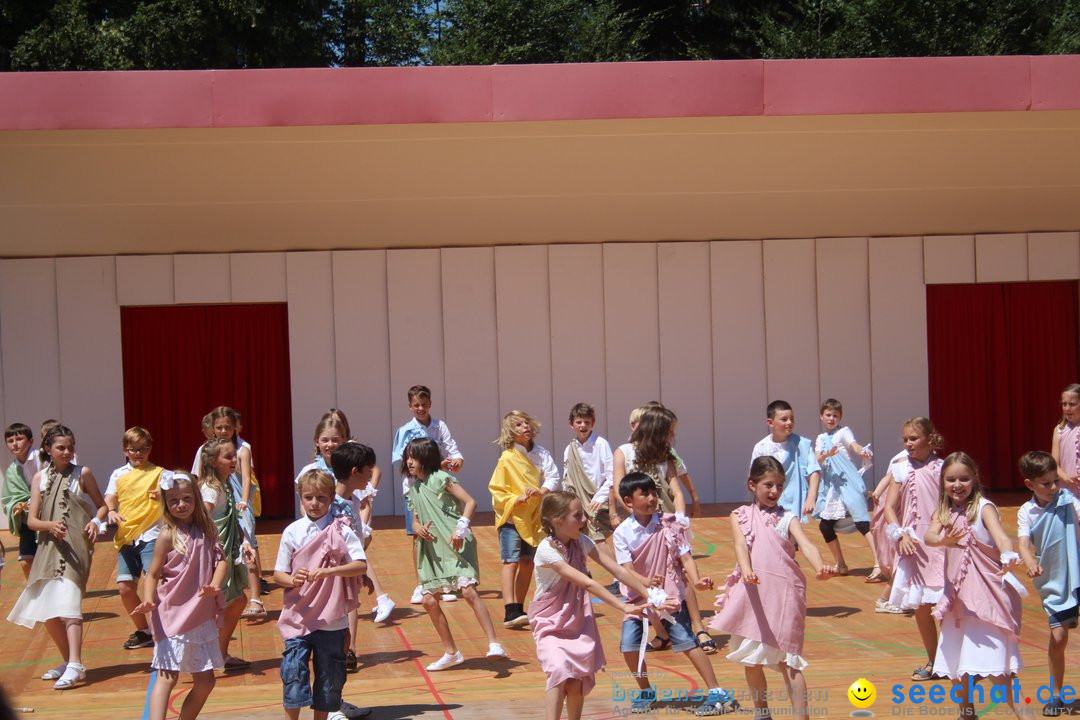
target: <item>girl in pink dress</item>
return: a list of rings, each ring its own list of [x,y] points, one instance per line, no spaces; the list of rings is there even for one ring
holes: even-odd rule
[[[902,438],[908,458],[904,473],[891,470],[894,482],[890,485],[884,510],[888,523],[888,538],[893,543],[897,553],[889,605],[912,611],[928,658],[925,665],[914,670],[911,679],[917,681],[931,679],[937,644],[937,628],[931,611],[942,596],[944,585],[944,550],[939,547],[927,547],[923,540],[939,502],[939,479],[942,462],[933,452],[945,443],[927,417],[910,418],[902,427]]]
[[[970,676],[988,677],[1006,700],[1013,714],[1018,717],[1009,684],[1022,668],[1019,646],[1022,599],[1028,593],[1008,570],[1020,566],[1020,558],[1002,527],[996,506],[982,495],[977,466],[972,458],[963,452],[954,452],[945,459],[941,467],[939,504],[925,537],[926,545],[945,548],[945,591],[932,613],[941,623],[941,632],[933,668],[934,674],[949,677],[955,685],[966,687]],[[975,717],[972,697],[959,704],[961,717]]]
[[[586,523],[586,516],[580,501],[570,493],[558,491],[545,495],[541,505],[541,526],[547,536],[538,545],[535,556],[536,588],[528,613],[539,661],[547,677],[545,708],[545,720],[559,720],[565,702],[570,720],[581,719],[584,698],[595,686],[595,674],[604,668],[606,662],[588,592],[625,614],[640,616],[646,604],[631,605],[619,600],[602,585],[587,574],[585,558],[589,557],[618,579],[644,596],[649,592],[637,577],[597,550],[595,543],[582,531]],[[676,611],[673,600],[667,610]]]
[[[1058,465],[1058,473],[1066,489],[1080,496],[1080,384],[1070,384],[1061,393],[1062,420],[1054,427],[1051,445],[1051,453]]]
[[[165,720],[170,698],[182,671],[193,675],[193,684],[181,707],[180,720],[195,720],[215,685],[214,670],[224,667],[218,635],[225,607],[221,588],[228,567],[218,541],[216,526],[200,496],[197,479],[183,471],[163,471],[159,482],[160,500],[162,507],[161,533],[155,546],[153,559],[144,580],[143,595],[146,599],[134,609],[133,614],[151,612],[150,626],[155,642],[152,668],[158,672],[150,698],[149,719]]]
[[[737,565],[716,602],[718,610],[710,622],[710,628],[731,633],[729,660],[742,663],[755,706],[755,718],[769,718],[767,683],[763,668],[769,667],[781,673],[793,704],[795,718],[808,717],[806,680],[801,672],[808,664],[801,656],[806,612],[806,579],[795,558],[794,539],[822,581],[837,572],[836,566],[824,565],[817,550],[809,541],[795,515],[778,506],[785,480],[783,466],[772,456],[761,456],[752,461],[747,485],[754,498],[754,503],[738,508],[730,515]]]

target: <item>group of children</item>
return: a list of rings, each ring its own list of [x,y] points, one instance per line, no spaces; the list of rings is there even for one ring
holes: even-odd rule
[[[983,496],[975,462],[962,451],[938,458],[943,441],[925,416],[902,424],[903,451],[892,459],[882,480],[869,492],[862,476],[873,456],[842,423],[842,404],[830,398],[821,407],[822,432],[814,442],[795,434],[792,406],[779,400],[767,406],[768,435],[752,451],[747,487],[752,501],[730,514],[736,565],[718,594],[709,627],[730,634],[728,659],[743,665],[756,718],[768,718],[766,667],[780,672],[797,718],[809,715],[803,653],[807,580],[794,556],[800,549],[820,580],[849,574],[837,533],[856,530],[865,538],[875,562],[867,581],[887,583],[875,610],[913,614],[929,660],[911,679],[987,677],[1002,686],[1021,670],[1019,645],[1022,586],[1008,571],[1024,568],[1039,591],[1052,628],[1048,653],[1055,694],[1043,713],[1060,714],[1067,629],[1076,626],[1080,581],[1077,533],[1080,485],[1080,385],[1070,385],[1062,395],[1063,420],[1054,430],[1052,453],[1028,452],[1018,466],[1034,497],[1018,511],[1019,555],[1003,529],[996,507]],[[655,401],[633,411],[629,441],[614,449],[594,432],[595,410],[582,402],[569,411],[573,438],[564,450],[562,471],[536,439],[541,425],[525,411],[504,416],[497,444],[503,449],[489,484],[502,563],[503,627],[530,627],[546,682],[546,718],[580,718],[585,697],[606,661],[588,594],[624,613],[619,648],[639,688],[631,710],[647,711],[657,699],[645,660],[647,651],[685,652],[707,688],[699,696],[701,714],[724,714],[740,707],[732,690],[721,688],[708,658],[717,648],[705,627],[696,590],[713,590],[713,581],[699,572],[690,551],[692,518],[701,515],[698,494],[685,464],[674,449],[677,416]],[[72,430],[57,423],[44,430],[40,450],[34,452],[30,428],[11,424],[4,436],[14,460],[5,473],[3,503],[28,583],[8,619],[28,627],[42,621],[65,661],[42,676],[64,690],[86,678],[81,658],[81,604],[96,537],[114,523],[121,600],[136,626],[124,647],[155,647],[152,665],[158,672],[148,717],[162,720],[180,672],[195,677],[179,717],[194,720],[213,687],[215,669],[239,670],[249,663],[228,653],[229,640],[241,616],[265,617],[254,523],[259,494],[250,445],[240,438],[240,415],[218,407],[203,420],[207,437],[191,472],[163,470],[148,461],[153,439],[145,428],[130,428],[122,437],[126,464],[114,472],[103,497],[90,470],[76,464]],[[272,577],[286,591],[278,625],[285,643],[281,669],[284,708],[291,719],[309,705],[318,719],[354,708],[341,700],[346,671],[356,668],[357,610],[364,585],[376,596],[375,621],[387,620],[395,607],[369,561],[371,503],[381,479],[372,448],[353,440],[343,412],[332,408],[315,425],[314,458],[295,478],[302,516],[283,531]],[[444,649],[427,671],[442,671],[465,662],[441,606],[463,596],[488,640],[487,659],[507,658],[478,590],[477,542],[469,526],[477,503],[454,478],[465,462],[445,423],[431,416],[431,390],[417,385],[407,391],[413,419],[394,434],[393,460],[400,470],[417,581],[413,602],[424,605]],[[814,517],[834,562],[827,565],[802,527]],[[614,578],[605,586],[588,573],[586,557]],[[533,600],[524,607],[535,574]]]

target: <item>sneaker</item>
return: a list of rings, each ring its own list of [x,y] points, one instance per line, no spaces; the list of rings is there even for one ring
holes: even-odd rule
[[[621,596],[621,589],[619,581],[615,580],[610,584],[604,587],[607,591],[616,596]]]
[[[343,700],[341,701],[340,714],[349,720],[357,720],[369,716],[372,711],[370,707],[364,707],[356,706]]]
[[[695,713],[700,716],[711,715],[718,715],[736,712],[740,706],[733,693],[722,688],[710,688],[703,703],[695,709]]]
[[[1068,708],[1064,703],[1060,697],[1053,697],[1042,709],[1042,715],[1055,717],[1069,712]]]
[[[423,604],[423,599],[422,586],[418,585],[414,590],[410,599],[410,604]]]
[[[269,595],[271,592],[271,588],[267,580],[263,578],[259,578],[259,589],[260,595]]]
[[[640,690],[637,697],[632,700],[630,711],[632,713],[645,713],[649,711],[656,699],[655,690],[651,688]]]
[[[501,658],[508,658],[509,656],[499,643],[489,643],[489,648],[485,657],[494,659]]]
[[[390,616],[396,605],[388,596],[384,594],[377,601],[377,609],[372,621],[379,623],[385,622]]]
[[[463,663],[464,659],[462,652],[458,651],[452,654],[445,654],[436,661],[427,666],[426,670],[433,672],[447,669]]]
[[[150,633],[142,630],[135,630],[123,644],[123,647],[128,650],[142,648],[151,647],[155,644]]]
[[[521,612],[513,615],[512,617],[508,617],[503,623],[505,628],[521,628],[529,626],[529,619],[527,613]]]

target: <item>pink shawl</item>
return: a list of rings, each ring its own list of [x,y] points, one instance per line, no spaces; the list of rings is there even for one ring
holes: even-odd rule
[[[289,639],[309,634],[344,616],[359,605],[358,595],[359,579],[355,577],[330,577],[285,590],[283,604],[278,623],[279,630],[284,639]],[[343,517],[338,517],[295,552],[291,560],[290,573],[300,568],[335,567],[350,563],[351,559],[341,530],[346,523]]]
[[[959,619],[966,616],[974,616],[1017,638],[1020,630],[1022,607],[1022,600],[1017,590],[1000,575],[999,551],[994,547],[983,543],[976,537],[969,524],[965,508],[953,508],[950,517],[952,527],[967,531],[957,546],[946,548],[946,561],[949,571],[949,578],[942,596],[932,613],[941,622],[948,617]]]
[[[632,562],[636,572],[647,578],[658,576],[664,577],[663,588],[669,597],[676,598],[682,601],[685,595],[685,582],[683,576],[679,550],[680,546],[686,545],[685,529],[675,520],[674,514],[665,514],[660,517],[660,529],[649,536],[647,540],[631,552]],[[632,605],[641,602],[645,599],[638,593],[624,584],[620,584],[622,592]],[[626,615],[626,618],[640,623],[640,618]]]
[[[784,509],[764,510],[753,504],[737,508],[734,513],[749,548],[751,565],[759,583],[755,585],[742,582],[742,571],[738,565],[728,578],[724,589],[715,603],[718,610],[709,623],[712,629],[729,632],[796,655],[802,652],[806,611],[806,578],[794,558],[795,549],[791,542],[778,534],[775,529]]]
[[[577,679],[581,681],[583,694],[589,693],[595,684],[595,674],[604,669],[606,660],[588,594],[585,590],[564,579],[560,579],[557,583],[531,602],[528,613],[539,662],[547,677],[547,690],[557,687],[568,680]],[[551,538],[553,546],[565,551],[566,563],[579,572],[586,573],[585,555],[578,540],[565,547]]]
[[[191,631],[212,619],[221,627],[225,607],[224,596],[220,592],[211,597],[199,596],[200,589],[211,584],[217,563],[224,559],[221,547],[216,540],[210,541],[197,525],[174,528],[173,549],[166,558],[158,585],[158,603],[152,612],[150,625],[155,641],[178,636]],[[181,545],[185,546],[183,553],[177,548]]]
[[[903,566],[908,577],[913,584],[923,587],[939,588],[944,586],[944,547],[927,547],[922,540],[930,526],[939,498],[942,460],[932,455],[926,463],[918,466],[913,460],[910,465],[911,469],[901,489],[901,525],[914,528],[916,551],[913,555],[902,556],[897,552],[897,566]]]
[[[1058,429],[1058,437],[1059,463],[1061,468],[1068,477],[1074,477],[1080,474],[1080,426],[1065,423],[1065,427]]]

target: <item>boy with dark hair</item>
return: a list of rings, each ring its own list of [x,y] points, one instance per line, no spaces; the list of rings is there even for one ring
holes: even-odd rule
[[[813,512],[816,504],[821,470],[812,443],[809,439],[794,433],[795,418],[791,405],[784,400],[775,400],[767,405],[767,424],[771,433],[755,445],[750,461],[766,455],[774,457],[783,467],[787,480],[779,502],[780,506],[799,517],[800,521],[806,523]]]
[[[5,443],[14,459],[5,471],[2,494],[3,509],[7,517],[9,532],[19,537],[19,550],[18,561],[25,578],[29,577],[30,570],[37,550],[37,534],[26,527],[26,518],[31,492],[29,483],[40,468],[38,454],[33,452],[33,437],[31,428],[23,423],[16,422],[9,425],[4,432]]]

